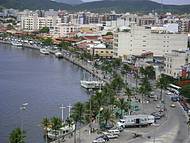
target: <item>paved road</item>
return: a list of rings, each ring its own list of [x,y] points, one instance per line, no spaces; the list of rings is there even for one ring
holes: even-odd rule
[[[187,124],[187,119],[179,104],[178,103],[174,103],[176,104],[176,108],[171,108],[170,106],[171,102],[168,96],[166,99],[167,106],[166,104],[167,112],[167,121],[164,123],[159,127],[152,132],[151,132],[147,134],[143,135],[143,138],[138,139],[134,141],[134,140],[130,143],[134,142],[135,143],[181,143],[185,142],[188,137],[188,130],[186,122]],[[150,136],[152,138],[147,138]]]

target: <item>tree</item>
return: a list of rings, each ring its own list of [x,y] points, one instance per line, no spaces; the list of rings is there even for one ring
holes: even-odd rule
[[[114,116],[112,111],[108,108],[107,108],[103,109],[103,110],[101,114],[101,116],[104,122],[105,122],[105,126],[109,125],[108,124],[108,122],[115,123],[114,118],[115,120],[115,116]]]
[[[106,35],[113,35],[113,33],[111,32],[107,32]]]
[[[141,85],[139,89],[139,91],[142,95],[142,101],[143,103],[143,99],[144,95],[148,95],[152,89],[150,84],[147,78],[146,77],[142,79],[142,81]]]
[[[160,100],[162,100],[162,93],[164,89],[166,89],[169,83],[167,79],[164,75],[161,75],[161,76],[157,82],[156,85],[159,89],[160,87]]]
[[[15,129],[10,133],[9,140],[10,143],[25,143],[24,138],[25,140],[25,133],[23,131],[22,132],[20,128],[17,128]]]
[[[42,126],[44,130],[45,140],[46,138],[46,143],[47,143],[47,139],[48,127],[50,126],[50,122],[48,118],[47,117],[43,118],[43,119],[41,123]]]
[[[43,27],[42,30],[41,28],[39,32],[42,33],[49,33],[49,27]]]
[[[76,103],[72,109],[72,113],[71,117],[74,121],[75,123],[75,127],[77,124],[78,122],[80,127],[83,122],[84,124],[85,117],[84,119],[85,108],[84,104],[80,103],[82,102],[77,102],[79,103]],[[76,128],[75,130],[75,138],[74,139],[75,143],[76,143]],[[79,141],[80,139],[80,128],[79,130]]]
[[[131,97],[133,96],[131,90],[127,85],[125,88],[125,93],[128,97],[128,112],[130,115],[131,105]]]
[[[49,37],[45,39],[43,39],[43,44],[47,46],[50,45],[54,44],[53,43],[53,39]]]
[[[145,69],[145,73],[148,78],[151,79],[155,79],[155,70],[153,66],[147,66]]]
[[[128,111],[128,107],[129,107],[127,102],[124,102],[126,101],[122,98],[118,98],[120,99],[116,100],[116,103],[115,103],[117,107],[121,110],[120,118],[123,118],[123,113],[124,111]]]
[[[185,85],[187,86],[183,86],[180,92],[182,95],[188,98],[190,98],[190,85]]]
[[[52,130],[54,130],[55,135],[55,139],[57,134],[55,133],[61,128],[62,124],[62,122],[60,118],[56,117],[52,117],[51,120]]]
[[[114,68],[115,69],[121,66],[122,60],[123,59],[117,58],[119,59],[114,59],[112,63],[112,65]]]
[[[117,75],[113,76],[116,77],[112,80],[111,85],[112,89],[114,89],[116,91],[121,90],[123,87],[124,86],[124,82],[122,78],[120,77],[122,76]]]

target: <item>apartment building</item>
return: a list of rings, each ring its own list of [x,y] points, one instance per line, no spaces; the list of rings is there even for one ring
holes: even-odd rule
[[[51,28],[61,23],[61,18],[60,18],[57,16],[50,16],[42,17],[38,17],[38,15],[34,15],[30,16],[25,16],[21,17],[21,29],[25,31],[34,31],[42,29],[43,27],[47,27]]]
[[[79,32],[79,28],[80,29],[78,25],[73,24],[69,23],[61,23],[63,24],[58,24],[54,26],[50,29],[50,34],[54,37],[68,37],[71,33],[75,32]]]
[[[89,53],[94,56],[98,56],[104,58],[112,58],[113,56],[113,49],[109,48],[107,48],[105,44],[101,43],[97,44],[89,44],[87,50],[88,48]]]
[[[173,50],[172,52],[165,54],[165,59],[166,59],[165,61],[164,74],[168,75],[172,77],[177,78],[181,77],[182,75],[183,68],[181,67],[188,65],[190,62],[190,51],[185,51]]]
[[[113,45],[114,53],[114,57],[120,57],[125,59],[127,56],[134,55],[140,55],[143,53],[147,52],[151,52],[156,56],[164,56],[164,54],[172,51],[173,50],[185,49],[187,48],[187,44],[188,38],[187,34],[172,33],[167,31],[164,27],[155,27],[137,26],[133,24],[130,28],[123,30],[124,31],[115,32],[114,37]]]

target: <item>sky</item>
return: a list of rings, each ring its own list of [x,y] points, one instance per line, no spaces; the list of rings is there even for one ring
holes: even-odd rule
[[[163,3],[168,4],[190,4],[190,0],[152,0],[158,2],[164,1],[163,2]],[[98,0],[83,0],[85,2],[96,1]]]

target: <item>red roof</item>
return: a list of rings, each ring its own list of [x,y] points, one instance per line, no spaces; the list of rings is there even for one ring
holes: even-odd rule
[[[81,38],[85,39],[83,40],[98,40],[99,36],[85,36]]]

